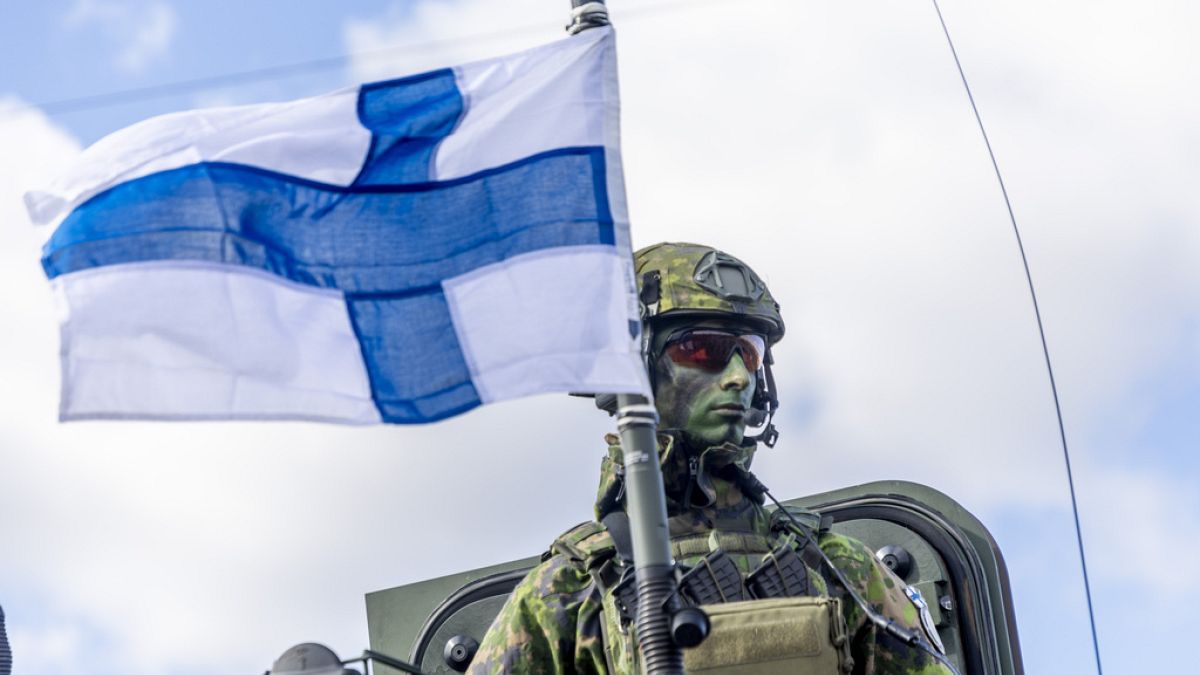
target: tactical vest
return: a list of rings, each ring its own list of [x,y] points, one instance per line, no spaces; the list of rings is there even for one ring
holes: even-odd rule
[[[804,547],[791,535],[767,537],[761,534],[713,531],[704,535],[693,535],[672,539],[672,552],[681,569],[681,594],[690,604],[702,607],[711,620],[711,633],[700,646],[684,651],[686,672],[710,675],[755,675],[759,673],[793,673],[799,675],[833,675],[851,672],[850,640],[839,598],[829,597],[827,584],[812,555],[800,555]],[[551,551],[582,562],[603,594],[601,627],[609,675],[633,675],[641,671],[634,620],[636,613],[636,594],[627,542],[619,543],[603,524],[592,521],[579,525],[555,541]],[[807,513],[815,526],[820,517]]]

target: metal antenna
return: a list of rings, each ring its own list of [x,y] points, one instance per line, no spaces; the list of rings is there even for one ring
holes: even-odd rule
[[[1086,598],[1097,673],[1103,675],[1097,632],[1076,495],[1063,418],[1042,319],[1027,258],[1010,200],[996,158],[959,58],[937,0],[931,0],[948,43],[990,158],[1010,219],[1023,263],[1037,324],[1056,413],[1068,483]]]

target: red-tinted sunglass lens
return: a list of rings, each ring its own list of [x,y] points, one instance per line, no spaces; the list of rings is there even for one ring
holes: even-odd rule
[[[708,372],[719,372],[725,368],[735,350],[740,351],[745,367],[752,372],[757,371],[761,364],[761,354],[765,347],[758,336],[738,336],[720,333],[690,333],[668,343],[665,354],[676,364],[699,368]]]
[[[716,336],[694,335],[688,335],[669,344],[666,349],[666,353],[673,362],[679,365],[698,368],[710,372],[719,372],[724,368],[732,351],[733,345],[733,337],[728,335],[728,340],[712,339]]]
[[[749,371],[755,372],[762,366],[763,356],[766,350],[764,339],[757,335],[739,336],[738,341],[744,364]]]

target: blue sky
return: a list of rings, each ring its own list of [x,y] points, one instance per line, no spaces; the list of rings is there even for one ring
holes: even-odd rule
[[[501,12],[483,0],[334,3],[172,3],[161,0],[87,0],[26,5],[0,22],[0,260],[1,372],[0,471],[0,592],[21,673],[207,673],[263,670],[286,645],[315,638],[349,655],[367,644],[362,594],[453,570],[529,555],[587,514],[607,420],[576,400],[550,396],[494,406],[442,424],[417,429],[346,429],[305,424],[58,424],[54,302],[36,265],[43,232],[25,221],[18,195],[106,133],[149,116],[178,109],[288,99],[521,48],[560,37],[567,1],[511,0]],[[932,485],[963,503],[989,525],[1009,562],[1027,672],[1092,673],[1091,654],[1057,432],[1029,298],[1007,217],[932,6],[875,2],[840,7],[775,0],[611,1],[620,36],[625,161],[635,246],[669,238],[710,242],[750,261],[783,302],[790,332],[778,350],[782,441],[755,466],[782,497],[886,478],[904,478]],[[1190,3],[1160,0],[1138,6],[1100,1],[970,3],[942,4],[1002,165],[1037,282],[1073,454],[1107,673],[1170,671],[1180,658],[1165,645],[1185,644],[1200,584],[1176,568],[1200,556],[1200,220],[1197,112],[1190,29],[1200,18]],[[345,67],[49,116],[26,105],[345,55]],[[496,478],[535,465],[536,493]],[[369,58],[353,54],[413,43],[428,47]],[[461,488],[449,497],[430,477],[451,475]],[[464,40],[511,28],[508,37]]]
[[[4,89],[28,102],[47,102],[345,55],[340,25],[348,18],[403,14],[406,3],[357,2],[350,11],[340,5],[312,0],[288,3],[285,17],[277,4],[221,1],[203,3],[105,2],[55,2],[34,4],[23,8],[19,20],[6,21],[0,48]],[[196,95],[186,94],[65,114],[59,120],[87,144],[110,132],[151,115],[194,106]],[[331,68],[230,89],[239,97],[259,100],[286,99],[319,93],[347,84],[345,69]],[[152,40],[138,49],[137,27],[157,7],[169,7],[169,36],[165,48],[156,48]]]

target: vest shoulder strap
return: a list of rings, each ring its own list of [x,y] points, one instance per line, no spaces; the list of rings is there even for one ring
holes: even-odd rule
[[[824,562],[824,557],[818,543],[819,537],[829,531],[833,523],[832,517],[818,512],[784,504],[787,514],[783,513],[781,509],[774,510],[771,515],[771,529],[777,532],[788,532],[795,535],[799,544],[798,551],[803,562],[812,570],[816,571],[827,583],[831,593],[835,587]]]
[[[832,518],[825,516],[816,511],[788,505],[784,505],[783,509],[775,509],[771,511],[770,526],[773,531],[791,531],[795,529],[795,521],[808,530],[809,534],[814,537],[827,531],[832,524]]]
[[[583,564],[588,570],[598,566],[614,555],[617,549],[612,536],[603,524],[593,521],[587,521],[576,526],[556,539],[547,553],[543,555],[543,560],[555,554],[565,555],[573,561]]]

